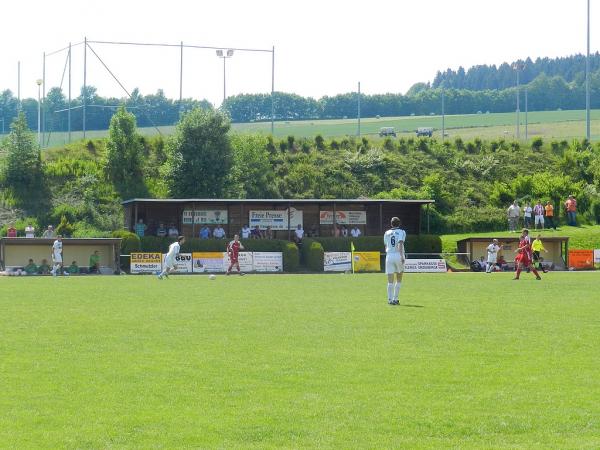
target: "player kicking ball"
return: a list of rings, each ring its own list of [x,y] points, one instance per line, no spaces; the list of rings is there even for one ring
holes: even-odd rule
[[[62,272],[63,259],[62,257],[63,249],[62,236],[58,235],[56,240],[54,242],[52,248],[52,255],[53,267],[51,271],[51,275],[55,277]]]
[[[404,244],[406,237],[406,232],[400,228],[401,222],[398,217],[392,217],[391,222],[392,228],[384,233],[384,241],[386,253],[386,272],[388,280],[387,286],[388,302],[389,305],[399,305],[399,295],[404,269],[405,255],[404,248]]]
[[[181,245],[185,242],[185,238],[183,236],[179,236],[176,242],[170,244],[168,252],[165,258],[165,269],[161,273],[157,275],[158,279],[168,278],[169,274],[176,270],[176,257],[180,254]]]
[[[528,237],[529,230],[524,228],[520,237],[519,246],[516,251],[517,255],[515,259],[516,273],[514,280],[519,280],[520,274],[523,268],[529,268],[534,275],[535,275],[537,280],[541,280],[541,277],[532,263],[532,251],[531,242],[529,236]]]
[[[245,274],[241,272],[239,262],[239,251],[244,249],[244,247],[239,240],[239,235],[234,235],[234,240],[228,243],[227,248],[227,252],[230,259],[230,264],[227,270],[226,275],[230,275],[232,270],[234,266],[237,268],[239,275],[243,276]]]

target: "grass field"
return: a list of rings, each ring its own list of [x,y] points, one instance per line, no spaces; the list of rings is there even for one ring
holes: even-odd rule
[[[461,137],[465,139],[481,138],[490,139],[501,138],[514,139],[516,135],[516,117],[514,113],[495,113],[491,114],[449,115],[445,117],[445,126],[450,139]],[[546,111],[529,113],[529,138],[540,136],[547,139],[565,139],[582,138],[585,134],[585,110],[573,110],[571,111]],[[312,138],[318,134],[331,138],[357,134],[357,119],[345,119],[343,120],[323,120],[275,122],[275,136],[281,138],[289,135]],[[371,118],[361,119],[361,135],[377,136],[381,127],[394,127],[401,137],[415,136],[415,130],[419,127],[434,127],[436,137],[441,137],[441,116],[414,116],[376,119]],[[232,124],[233,131],[242,133],[251,132],[270,133],[270,122]],[[600,110],[593,110],[591,127],[593,140],[600,139]],[[66,144],[68,137],[66,133],[51,133],[48,146],[52,147]],[[107,136],[107,130],[93,130],[86,133],[87,138],[102,138]],[[140,133],[149,136],[157,134],[156,128],[139,128]],[[172,125],[157,128],[165,135],[170,135],[174,129]],[[521,139],[525,138],[525,114],[521,113]],[[83,138],[82,132],[72,132],[72,140],[78,140]]]
[[[0,286],[0,448],[512,448],[600,448],[600,348],[597,344],[600,307],[597,273],[549,273],[540,283],[526,273],[518,283],[507,274],[406,274],[401,295],[402,307],[386,305],[384,275],[253,275],[210,280],[201,276],[180,276],[161,283],[153,277],[1,278]]]

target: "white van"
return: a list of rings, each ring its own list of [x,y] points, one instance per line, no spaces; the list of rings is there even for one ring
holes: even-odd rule
[[[379,136],[382,137],[387,136],[391,136],[396,137],[396,133],[394,127],[382,127],[381,129],[380,127]]]

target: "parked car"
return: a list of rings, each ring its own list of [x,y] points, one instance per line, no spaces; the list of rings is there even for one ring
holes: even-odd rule
[[[380,127],[379,136],[382,137],[387,136],[391,136],[396,137],[396,133],[394,127],[382,127],[381,129]]]
[[[421,127],[416,130],[417,137],[425,136],[432,137],[433,133],[433,128],[427,127]]]

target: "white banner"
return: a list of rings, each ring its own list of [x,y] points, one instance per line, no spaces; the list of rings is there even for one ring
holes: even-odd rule
[[[366,218],[366,211],[336,211],[336,224],[349,225],[364,225],[367,223]],[[325,225],[329,225],[333,224],[333,211],[320,211],[320,224]]]
[[[251,210],[249,213],[249,224],[251,228],[254,228],[257,224],[261,230],[263,230],[270,226],[272,230],[288,230],[288,210]],[[289,212],[290,222],[290,228],[295,229],[298,225],[302,225],[303,221],[303,212],[292,207]]]
[[[130,253],[130,273],[134,274],[147,273],[159,273],[162,269],[162,262],[161,253]]]
[[[447,270],[446,261],[443,259],[406,259],[404,266],[405,272],[446,272]]]
[[[241,272],[249,272],[253,271],[253,252],[239,252],[238,256],[238,260],[240,267]],[[229,268],[230,260],[228,254],[224,252],[223,265],[223,271],[225,271]],[[233,271],[237,271],[237,267],[233,269]]]
[[[344,272],[352,269],[351,258],[351,252],[324,252],[324,271]]]
[[[594,252],[594,264],[600,264],[600,249],[595,249]]]
[[[253,259],[254,271],[259,272],[283,272],[283,261],[282,252],[253,252]]]
[[[182,223],[184,224],[191,225],[192,223],[199,224],[227,224],[228,220],[228,214],[227,210],[184,210],[183,213]]]
[[[205,273],[203,272],[215,273],[224,272],[226,268],[223,268],[224,264],[224,260],[226,257],[226,253],[220,252],[195,252],[192,254],[193,260],[193,273]]]
[[[174,273],[192,273],[193,269],[193,265],[192,254],[188,253],[181,253],[176,256],[176,264]],[[165,263],[166,254],[162,254],[162,261],[163,267]]]

